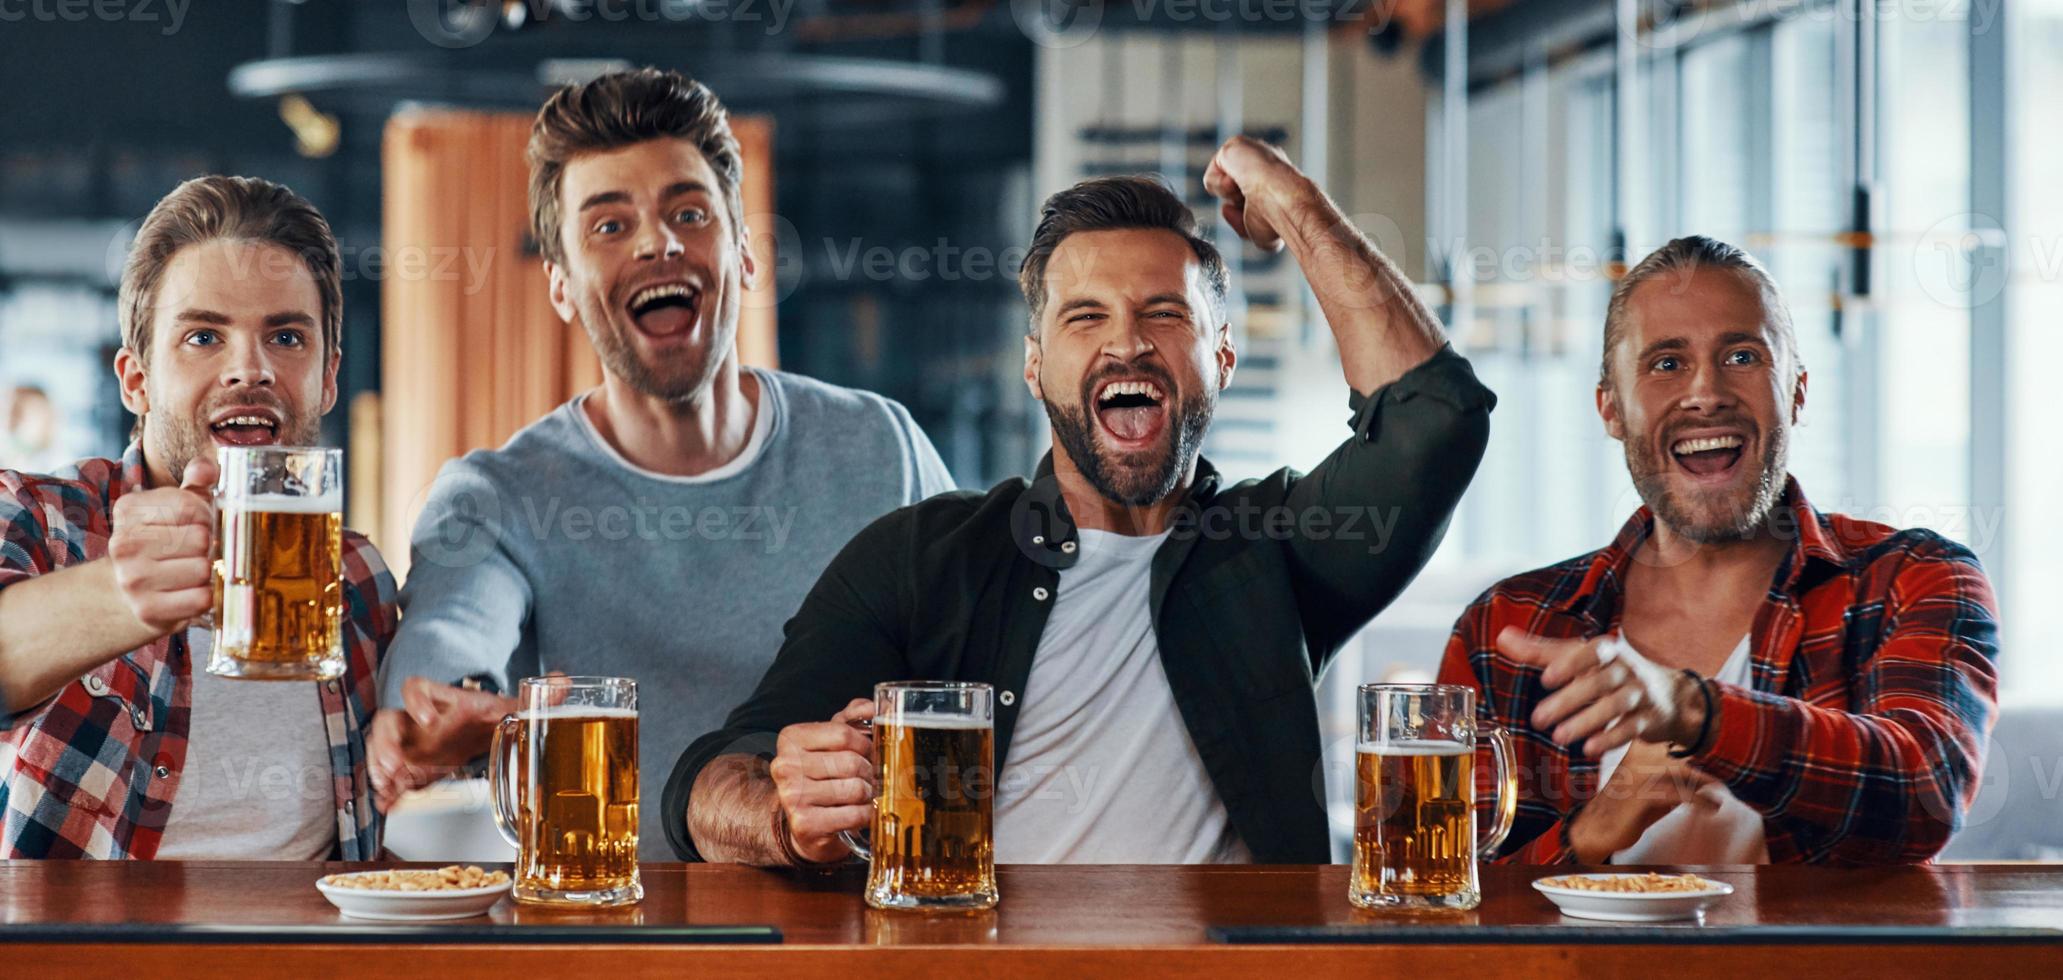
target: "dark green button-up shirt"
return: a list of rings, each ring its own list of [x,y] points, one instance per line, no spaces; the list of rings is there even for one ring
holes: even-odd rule
[[[1334,653],[1407,585],[1432,554],[1484,451],[1494,397],[1453,350],[1446,349],[1370,396],[1352,395],[1351,436],[1307,475],[1288,469],[1226,488],[1204,460],[1150,572],[1150,602],[1159,654],[1182,719],[1235,828],[1257,862],[1322,863],[1330,860],[1314,684]],[[881,681],[926,679],[987,682],[997,690],[995,747],[998,778],[1007,768],[1011,735],[1062,570],[1073,564],[1077,539],[1048,456],[1033,480],[1009,479],[986,492],[947,493],[893,512],[861,531],[829,565],[785,630],[785,643],[755,692],[731,713],[724,728],[696,740],[678,761],[663,793],[669,839],[683,859],[699,859],[684,820],[696,776],[711,759],[728,752],[771,756],[781,727],[827,719]]]

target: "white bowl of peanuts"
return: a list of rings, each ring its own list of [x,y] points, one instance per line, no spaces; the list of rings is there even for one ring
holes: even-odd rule
[[[461,919],[483,915],[510,891],[511,880],[508,872],[471,866],[452,865],[434,869],[395,869],[327,875],[315,882],[318,890],[347,917],[386,921],[431,921]]]
[[[1733,886],[1692,874],[1665,874],[1650,872],[1570,874],[1536,879],[1532,886],[1555,904],[1564,916],[1618,922],[1654,922],[1701,918],[1707,908],[1734,891]]]

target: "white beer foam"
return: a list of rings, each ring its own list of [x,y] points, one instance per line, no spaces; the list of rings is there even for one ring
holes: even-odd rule
[[[622,719],[637,720],[638,709],[576,705],[555,705],[539,709],[534,708],[525,712],[524,717],[528,720],[552,720],[556,721]]]
[[[1386,743],[1362,742],[1357,745],[1357,752],[1392,756],[1450,756],[1471,754],[1474,750],[1469,746],[1446,740],[1401,740]]]
[[[342,501],[340,492],[316,496],[278,494],[256,494],[239,497],[232,497],[225,503],[229,508],[246,513],[314,514],[340,513],[342,509]]]
[[[948,715],[920,712],[916,713],[892,713],[884,718],[876,718],[877,723],[900,725],[906,727],[939,730],[986,730],[993,727],[991,722],[962,715]]]

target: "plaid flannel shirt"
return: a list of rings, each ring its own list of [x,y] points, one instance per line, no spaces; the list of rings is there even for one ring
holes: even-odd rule
[[[186,760],[193,666],[182,630],[123,655],[63,687],[43,703],[11,715],[0,712],[0,858],[152,858],[158,849]],[[340,860],[371,860],[379,853],[380,817],[371,799],[363,735],[376,706],[377,664],[398,623],[393,579],[375,548],[356,532],[344,532],[346,673],[316,688],[328,733]],[[85,459],[63,475],[43,476],[0,470],[0,590],[43,573],[105,557],[115,500],[145,484],[141,452],[133,443],[121,460]]]
[[[1781,506],[1779,531],[1796,535],[1752,621],[1750,687],[1716,683],[1716,728],[1689,764],[1725,783],[1737,798],[1762,813],[1770,861],[1869,864],[1923,862],[1938,853],[1957,829],[1979,786],[1984,747],[1996,710],[1997,611],[1989,583],[1971,551],[1926,529],[1902,530],[1815,510],[1790,479]],[[1546,692],[1535,667],[1518,665],[1494,650],[1495,636],[1508,625],[1553,638],[1589,638],[1619,629],[1626,567],[1654,524],[1644,507],[1629,520],[1610,547],[1497,583],[1465,611],[1450,638],[1440,674],[1442,682],[1474,686],[1483,720],[1506,727],[1513,737],[1520,789],[1517,821],[1498,859],[1523,863],[1574,862],[1566,828],[1599,787],[1597,761],[1572,753],[1531,728],[1529,718]],[[1478,805],[1491,805],[1486,782]]]

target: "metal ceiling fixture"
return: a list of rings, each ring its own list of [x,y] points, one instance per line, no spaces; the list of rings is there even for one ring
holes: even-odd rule
[[[413,0],[409,5],[416,32],[431,44],[416,49],[272,57],[235,66],[227,79],[232,94],[253,99],[299,95],[327,108],[384,114],[403,101],[489,109],[534,110],[552,89],[611,70],[646,65],[678,69],[710,85],[734,111],[803,115],[818,126],[857,127],[993,109],[1004,101],[1005,85],[995,74],[936,63],[745,48],[735,28],[682,30],[671,24],[621,24],[551,19],[563,0],[535,0],[507,5],[456,0]],[[274,52],[291,51],[292,3],[274,4]],[[693,12],[699,4],[651,7]]]

